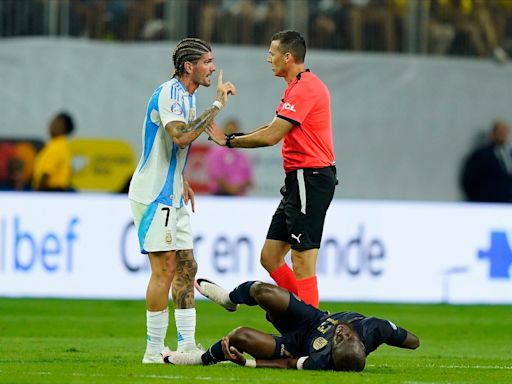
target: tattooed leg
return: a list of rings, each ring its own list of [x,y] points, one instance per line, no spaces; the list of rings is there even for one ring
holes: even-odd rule
[[[178,250],[176,253],[176,271],[172,285],[172,294],[174,307],[180,309],[194,308],[194,281],[197,270],[197,264],[193,256],[192,250]]]

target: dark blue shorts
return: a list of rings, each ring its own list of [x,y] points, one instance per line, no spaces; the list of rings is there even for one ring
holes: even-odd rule
[[[274,317],[267,316],[267,318],[281,334],[280,336],[273,335],[276,342],[276,348],[272,358],[297,357],[301,357],[306,351],[305,344],[308,335],[310,331],[319,321],[327,313],[301,301],[294,294],[290,293],[290,299],[288,307],[284,313],[277,317],[273,315]]]

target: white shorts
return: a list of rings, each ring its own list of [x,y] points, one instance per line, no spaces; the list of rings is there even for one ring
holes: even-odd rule
[[[191,230],[189,213],[185,207],[181,208],[177,208],[157,202],[147,205],[131,200],[130,203],[138,236],[141,253],[176,250],[187,250],[193,248],[193,240]]]

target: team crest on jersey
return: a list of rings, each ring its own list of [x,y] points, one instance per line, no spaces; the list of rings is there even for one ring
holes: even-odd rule
[[[172,244],[172,236],[171,231],[166,231],[165,236],[165,242],[168,244]]]
[[[328,342],[325,338],[321,337],[319,337],[315,339],[313,343],[313,348],[318,351],[319,350],[325,347],[328,343]]]
[[[182,115],[183,111],[181,106],[178,102],[174,102],[171,106],[171,112],[177,115]]]

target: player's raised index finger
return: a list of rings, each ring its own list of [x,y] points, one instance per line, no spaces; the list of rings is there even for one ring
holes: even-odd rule
[[[219,86],[223,84],[223,71],[222,68],[219,72],[218,79],[218,84]]]

